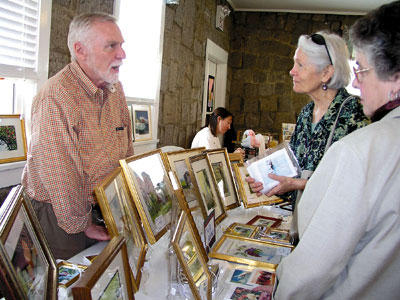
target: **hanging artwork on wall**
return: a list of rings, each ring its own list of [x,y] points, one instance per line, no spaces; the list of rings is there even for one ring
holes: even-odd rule
[[[5,163],[23,160],[26,160],[26,140],[25,133],[24,120],[20,119],[20,115],[0,115],[0,163]]]
[[[133,104],[132,107],[133,122],[133,126],[134,140],[137,141],[148,140],[152,138],[151,117],[151,106],[149,105],[145,105]]]
[[[208,77],[208,81],[207,98],[207,112],[212,112],[214,107],[215,99],[215,77],[211,75],[209,75]]]

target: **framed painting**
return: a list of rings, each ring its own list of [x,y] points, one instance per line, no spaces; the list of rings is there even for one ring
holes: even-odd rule
[[[199,200],[201,197],[197,185],[193,184],[193,175],[190,171],[189,164],[189,157],[202,153],[206,149],[203,147],[199,148],[195,148],[170,152],[165,153],[166,159],[170,169],[174,172],[178,180],[179,185],[183,192],[186,201],[190,209],[194,209],[198,206]]]
[[[274,271],[282,259],[291,253],[292,248],[285,245],[281,245],[267,242],[235,236],[227,235],[224,234],[213,249],[209,256],[215,258],[237,263],[246,264],[252,266],[265,268]]]
[[[1,246],[3,254],[1,255],[2,265],[7,266],[6,270],[8,278],[12,278],[10,284],[16,293],[18,293],[20,299],[34,298],[51,299],[57,299],[57,267],[53,256],[48,245],[30,202],[24,195],[22,186],[16,186],[11,191],[3,204],[5,208],[2,212],[0,218],[0,236]]]
[[[80,277],[72,288],[72,294],[75,300],[89,300],[94,299],[98,300],[113,299],[119,299],[123,300],[130,299],[134,299],[129,270],[125,239],[121,236],[112,238],[112,239],[99,255]]]
[[[151,105],[147,104],[132,104],[133,127],[134,139],[135,141],[139,141],[148,140],[152,139],[152,130],[151,109]]]
[[[272,242],[275,243],[279,243],[287,245],[292,246],[291,241],[289,230],[278,229],[274,228],[269,228],[265,230],[261,230],[257,231],[253,237],[255,239]]]
[[[72,284],[77,281],[80,276],[80,274],[86,270],[87,266],[73,264],[66,261],[62,261],[57,264],[58,270],[58,286],[64,287],[66,288],[70,286]]]
[[[256,216],[251,219],[251,220],[247,222],[247,224],[265,228],[265,230],[269,230],[268,229],[273,227],[275,228],[279,226],[281,224],[282,220],[282,219],[264,216],[262,215],[256,215]]]
[[[215,77],[211,75],[209,75],[208,77],[208,81],[207,98],[207,112],[212,112],[214,108],[215,98]]]
[[[210,282],[211,278],[207,265],[207,257],[200,248],[203,246],[197,242],[199,240],[193,235],[198,234],[196,230],[194,230],[194,225],[189,220],[185,211],[181,211],[178,223],[171,242],[181,268],[187,280],[193,295],[196,300],[201,300],[202,291],[200,290],[202,285],[197,282],[202,279],[204,274],[206,275],[207,283],[207,299],[211,299],[211,286]]]
[[[24,120],[20,119],[20,115],[0,115],[0,163],[5,163],[26,160],[27,151],[25,129]]]
[[[210,214],[215,209],[215,216],[216,224],[219,224],[226,216],[225,208],[222,201],[221,197],[217,189],[215,178],[213,174],[211,165],[208,159],[207,154],[203,153],[189,158],[190,166],[190,170],[194,176],[193,175],[194,181],[198,188],[201,196],[199,203],[205,220]]]
[[[249,175],[247,169],[243,163],[233,164],[233,167],[237,181],[238,185],[239,193],[242,200],[245,208],[255,207],[265,205],[269,205],[277,203],[283,202],[283,200],[276,196],[267,197],[264,193],[260,197],[250,189],[249,183],[245,180]]]
[[[147,244],[143,230],[139,222],[139,216],[134,207],[123,176],[122,169],[118,167],[110,174],[95,188],[95,192],[102,214],[111,237],[122,235],[125,238],[128,256],[128,260],[131,274],[133,288],[136,292],[139,288],[141,276],[141,270],[144,263],[147,250]]]
[[[246,224],[242,224],[238,223],[235,222],[229,226],[225,232],[226,235],[231,235],[243,237],[247,237],[248,238],[253,237],[257,230],[258,229],[257,226],[250,225]]]
[[[120,161],[127,184],[134,203],[138,211],[149,242],[153,244],[161,238],[167,230],[171,220],[172,202],[175,196],[169,177],[168,173],[163,163],[160,149],[158,149],[142,154],[133,156]]]
[[[248,266],[241,266],[234,269],[228,274],[227,282],[231,284],[256,285],[274,286],[276,277],[274,272],[264,269],[257,268]]]
[[[209,150],[205,151],[211,164],[216,183],[224,205],[226,209],[230,209],[235,208],[240,205],[239,200],[238,193],[235,185],[233,176],[232,174],[230,160],[226,148],[218,149]]]

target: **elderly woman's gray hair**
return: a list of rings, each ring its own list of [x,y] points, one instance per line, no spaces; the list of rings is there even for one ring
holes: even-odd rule
[[[337,89],[345,87],[349,84],[351,78],[349,62],[349,53],[345,41],[339,36],[335,34],[324,32],[316,32],[324,37],[329,53],[331,57],[334,69],[334,73],[330,80],[327,84],[328,88]],[[312,41],[309,35],[301,35],[298,41],[298,48],[300,48],[308,58],[309,62],[314,65],[315,65],[318,71],[322,71],[326,66],[331,64],[328,54],[324,45],[320,45]]]
[[[392,75],[400,72],[400,23],[399,19],[400,15],[400,1],[396,1],[382,6],[378,9],[372,11],[363,18],[358,20],[350,29],[350,38],[356,50],[364,53],[369,64],[373,66],[378,77],[382,80],[389,80]]]
[[[74,49],[74,44],[77,42],[87,43],[91,41],[88,35],[91,27],[94,22],[107,22],[116,23],[116,18],[111,15],[103,13],[89,13],[87,14],[82,14],[75,17],[71,22],[69,27],[68,40],[68,46],[71,56],[71,60],[76,60]]]

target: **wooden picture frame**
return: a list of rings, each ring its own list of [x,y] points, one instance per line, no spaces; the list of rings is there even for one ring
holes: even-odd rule
[[[193,175],[194,181],[197,186],[201,196],[199,200],[200,207],[204,218],[205,220],[212,210],[215,210],[215,216],[216,224],[219,224],[226,216],[226,212],[219,192],[218,191],[211,165],[209,161],[206,152],[198,155],[189,158],[190,166],[190,170]]]
[[[19,185],[13,188],[3,204],[0,217],[0,237],[2,253],[0,257],[2,261],[1,264],[6,267],[6,277],[11,278],[10,286],[15,290],[11,293],[17,294],[19,299],[26,299],[34,296],[46,299],[57,299],[57,267],[55,261],[36,216],[29,199],[24,194],[23,187]]]
[[[25,125],[24,121],[19,114],[14,115],[0,115],[0,164],[5,163],[20,161],[26,160],[27,154],[26,136],[25,129]]]
[[[243,163],[233,164],[233,167],[237,181],[238,185],[239,193],[242,200],[245,208],[257,207],[258,206],[269,205],[279,203],[284,201],[276,195],[269,197],[264,194],[260,196],[253,192],[249,186],[248,182],[244,179],[249,176],[249,175],[245,166]]]
[[[151,104],[132,104],[133,130],[134,138],[135,142],[139,141],[150,140],[152,139],[152,129],[151,108]]]
[[[207,299],[211,299],[211,276],[208,269],[207,264],[208,259],[206,255],[203,255],[204,251],[200,249],[204,246],[198,243],[198,238],[194,236],[199,233],[195,229],[194,231],[195,225],[191,223],[186,211],[181,211],[176,229],[171,241],[173,248],[183,272],[188,282],[194,298],[197,300],[201,300],[201,293],[199,289],[199,282],[203,277],[204,273],[206,275],[207,283]]]
[[[122,236],[118,236],[111,239],[111,240],[99,255],[80,277],[79,279],[72,288],[73,298],[77,300],[106,299],[120,299],[124,300],[129,299],[134,299],[131,281],[129,277],[130,275],[126,250],[126,245],[125,240]]]
[[[226,229],[225,234],[228,235],[238,236],[242,237],[251,238],[255,235],[258,229],[257,226],[250,225],[246,224],[236,223],[237,222],[233,223]]]
[[[125,180],[123,176],[122,170],[119,166],[110,174],[95,188],[95,192],[106,226],[111,237],[122,235],[125,238],[133,288],[136,292],[139,288],[142,273],[141,270],[144,264],[147,248],[147,244],[143,230],[139,222],[139,216],[128,191]]]
[[[258,226],[261,227],[265,227],[265,229],[274,228],[278,227],[281,224],[282,220],[283,219],[275,218],[261,215],[257,215],[247,222],[248,225]]]
[[[157,149],[143,154],[137,155],[121,160],[120,162],[128,187],[146,233],[149,242],[153,244],[161,238],[168,229],[171,219],[172,202],[175,196],[169,177],[168,173],[164,165],[160,149]]]
[[[224,234],[213,249],[209,256],[215,258],[237,263],[246,264],[252,266],[266,268],[274,271],[280,262],[282,258],[290,254],[292,248],[285,245],[276,244],[257,240]]]
[[[223,204],[224,204],[226,210],[235,208],[239,206],[240,202],[237,189],[234,180],[231,168],[230,160],[227,151],[225,147],[220,149],[214,149],[205,151],[211,164],[213,172]]]
[[[189,157],[202,153],[206,149],[203,147],[198,148],[188,149],[169,152],[164,153],[167,162],[170,170],[172,170],[175,174],[179,185],[183,192],[186,201],[190,209],[192,210],[197,208],[199,204],[199,200],[201,197],[200,193],[196,184],[193,184],[193,175],[190,171]]]

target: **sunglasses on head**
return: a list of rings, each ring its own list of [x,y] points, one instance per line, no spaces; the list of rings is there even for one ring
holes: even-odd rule
[[[320,45],[324,45],[328,55],[331,65],[333,65],[333,64],[328,48],[324,37],[320,34],[315,33],[309,36],[314,43]]]

